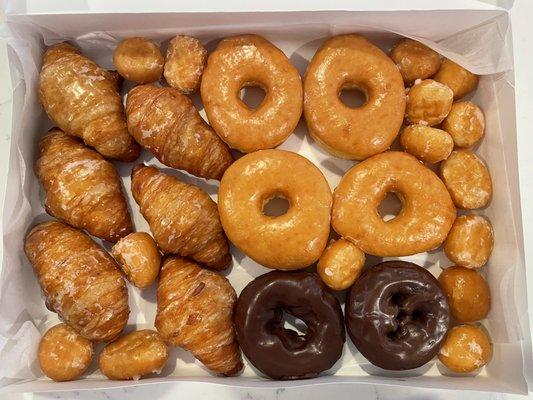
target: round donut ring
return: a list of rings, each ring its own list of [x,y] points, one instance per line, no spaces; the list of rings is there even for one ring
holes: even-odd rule
[[[397,67],[387,55],[363,37],[355,34],[334,36],[324,43],[311,60],[304,78],[304,113],[310,135],[330,153],[338,157],[361,160],[388,149],[397,135],[404,119],[406,102],[403,79]],[[342,89],[357,88],[365,94],[367,100],[362,106],[355,108],[345,105],[339,98]]]
[[[342,310],[338,300],[315,274],[307,272],[286,272],[274,271],[257,278],[248,284],[241,293],[235,306],[234,319],[238,342],[246,356],[255,367],[273,379],[288,379],[311,378],[332,367],[342,354],[345,335]],[[304,336],[283,327],[283,310],[305,322],[307,329]]]
[[[295,128],[301,116],[303,99],[300,75],[284,53],[267,40],[257,35],[243,35],[223,39],[215,51],[210,55],[201,81],[201,96],[209,122],[217,134],[231,147],[246,153],[275,147],[285,141]],[[259,86],[266,92],[265,98],[258,108],[254,109],[247,106],[240,98],[241,89],[248,86]]]
[[[394,256],[404,256],[432,250],[442,244],[451,228],[456,216],[456,210],[448,191],[442,181],[430,169],[426,167],[413,156],[402,152],[386,152],[374,156],[358,164],[349,170],[341,180],[333,195],[332,226],[337,233],[357,246],[366,253],[381,257]],[[378,207],[389,192],[394,192],[402,202],[402,211],[393,219],[385,222],[379,214]]]
[[[257,262],[269,268],[289,270],[307,267],[318,259],[326,246],[330,230],[331,190],[321,171],[307,159],[295,153],[281,150],[262,150],[244,156],[233,163],[226,171],[221,181],[218,196],[218,207],[222,225],[230,241],[246,254]],[[273,197],[282,197],[289,201],[289,208],[285,214],[275,217],[263,214],[263,206]]]

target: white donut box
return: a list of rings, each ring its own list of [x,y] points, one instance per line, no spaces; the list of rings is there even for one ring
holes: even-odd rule
[[[289,1],[275,0],[267,2],[211,1],[198,2],[93,0],[43,2],[38,0],[4,1],[7,16],[0,29],[0,77],[0,196],[2,204],[2,268],[0,280],[0,391],[71,391],[158,384],[180,381],[248,388],[284,388],[312,385],[339,385],[347,393],[355,393],[359,384],[373,384],[515,393],[526,393],[532,377],[531,337],[527,312],[525,252],[519,182],[519,158],[526,160],[527,150],[518,146],[531,131],[526,129],[524,121],[517,121],[515,109],[515,61],[532,55],[517,54],[511,27],[519,13],[510,4],[508,9],[478,1],[456,0],[437,2],[431,1]],[[416,370],[395,372],[381,370],[364,359],[347,338],[343,356],[332,369],[315,379],[291,381],[272,381],[258,375],[248,362],[242,375],[230,378],[213,376],[187,352],[173,348],[168,364],[159,375],[155,374],[137,381],[112,381],[105,378],[94,363],[82,380],[56,383],[42,376],[36,361],[36,348],[41,334],[58,321],[57,316],[46,309],[38,283],[23,252],[23,238],[31,225],[49,218],[42,207],[43,194],[33,170],[39,136],[52,126],[39,104],[37,97],[37,79],[44,46],[64,40],[72,40],[103,67],[112,68],[111,55],[117,41],[129,36],[146,36],[166,45],[167,40],[177,34],[195,35],[212,51],[217,39],[240,33],[262,34],[283,50],[303,75],[308,62],[325,37],[348,32],[362,33],[386,51],[400,35],[415,38],[482,76],[478,90],[470,97],[483,108],[486,118],[486,135],[476,152],[487,164],[493,178],[494,198],[488,207],[473,212],[488,216],[495,229],[495,251],[484,271],[491,289],[492,309],[487,319],[481,322],[493,338],[493,360],[478,373],[465,376],[452,375],[437,359]],[[321,169],[334,190],[342,175],[355,163],[333,157],[318,147],[309,136],[302,120],[296,131],[281,147],[305,155]],[[156,284],[144,292],[129,285],[131,315],[127,329],[153,328]],[[234,265],[226,274],[238,293],[252,278],[269,271],[233,248]],[[115,163],[123,179],[136,229],[148,231],[148,227],[131,195],[129,175],[134,164]],[[427,267],[436,275],[451,262],[439,251],[402,258]],[[202,187],[216,200],[217,182],[198,179],[180,171],[171,171],[179,178]],[[161,165],[144,150],[138,162]],[[198,94],[192,96],[197,108],[203,109]],[[382,260],[369,255],[367,262],[370,266]],[[522,105],[522,112],[532,114],[533,110]]]

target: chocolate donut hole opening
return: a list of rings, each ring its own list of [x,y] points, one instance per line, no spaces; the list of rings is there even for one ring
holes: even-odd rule
[[[239,96],[242,102],[251,109],[255,110],[260,107],[263,102],[266,95],[266,91],[261,87],[257,85],[246,85],[242,87],[239,93]]]
[[[350,108],[357,108],[362,106],[368,101],[367,96],[364,90],[358,87],[351,85],[344,85],[341,89],[339,93],[339,98],[343,104]]]
[[[402,202],[396,193],[392,192],[388,192],[381,202],[378,207],[378,212],[381,218],[386,222],[392,220],[397,217],[400,213],[403,207]]]
[[[264,201],[262,209],[262,213],[266,216],[274,217],[278,217],[283,215],[287,213],[287,212],[290,207],[290,203],[283,194],[279,193],[275,193],[274,195],[268,198]]]
[[[283,323],[282,327],[287,330],[291,330],[295,332],[300,336],[305,336],[307,332],[307,326],[304,321],[283,310],[282,319]]]

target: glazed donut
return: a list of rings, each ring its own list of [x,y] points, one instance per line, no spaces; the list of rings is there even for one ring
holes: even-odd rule
[[[231,147],[246,153],[275,147],[285,141],[298,124],[302,111],[303,101],[301,79],[297,70],[282,51],[265,39],[256,35],[242,35],[223,39],[215,50],[209,57],[201,83],[201,96],[209,122],[217,134]],[[265,98],[257,109],[250,109],[240,98],[241,88],[250,86],[260,86],[266,93]]]
[[[402,152],[386,152],[374,156],[358,164],[347,172],[333,193],[332,226],[339,235],[353,243],[366,253],[382,257],[393,256],[403,256],[427,251],[438,247],[445,239],[455,219],[456,211],[449,194],[441,180],[429,169],[412,156]],[[396,193],[402,202],[402,211],[393,219],[385,222],[378,213],[378,207],[389,191]]]
[[[459,65],[448,59],[444,59],[439,70],[433,79],[449,87],[454,92],[454,100],[463,97],[472,91],[477,87],[479,78],[474,74]]]
[[[241,293],[235,306],[234,321],[239,345],[250,362],[263,373],[273,379],[290,379],[311,378],[332,367],[341,356],[345,339],[345,332],[341,307],[339,302],[315,274],[307,272],[287,272],[273,271],[257,278],[248,284]],[[306,323],[307,328],[304,335],[299,335],[295,330],[283,328],[283,310]]]
[[[407,99],[406,112],[406,117],[409,122],[415,124],[419,124],[433,126],[441,123],[451,110],[453,99],[453,93],[450,88],[436,81],[427,79],[420,82],[415,82],[415,84],[409,91]]]
[[[446,367],[452,371],[460,373],[465,373],[472,372],[482,367],[489,362],[492,356],[492,349],[490,340],[483,330],[475,326],[466,324],[453,327],[449,332],[447,337],[438,355],[439,359]]]
[[[456,146],[462,148],[470,148],[477,144],[484,136],[485,122],[483,111],[474,103],[466,101],[454,102],[448,115],[442,123],[442,129],[450,134]]]
[[[422,161],[431,164],[439,162],[447,159],[453,150],[454,142],[451,136],[443,130],[422,125],[410,125],[404,128],[400,136],[400,144],[405,151],[413,155]]]
[[[423,268],[415,264],[401,261],[382,262],[366,270],[350,289],[345,308],[346,328],[353,343],[365,358],[378,367],[389,370],[403,370],[416,368],[426,363],[436,356],[448,330],[450,318],[446,297],[436,278]]]
[[[425,79],[431,77],[439,70],[441,63],[440,55],[436,52],[423,44],[417,41],[407,38],[403,38],[394,45],[390,53],[390,57],[396,64],[405,82],[409,84],[418,79]]]
[[[361,273],[365,262],[365,254],[352,243],[344,239],[340,239],[329,244],[321,255],[317,265],[317,273],[325,284],[334,290],[344,290],[351,286]]]
[[[247,255],[259,263],[270,268],[288,270],[298,269],[308,266],[317,260],[326,246],[329,233],[331,204],[332,200],[330,188],[321,171],[307,159],[295,153],[275,149],[260,151],[248,154],[234,162],[226,171],[221,181],[218,196],[218,207],[223,228],[231,242]],[[285,198],[289,203],[289,208],[285,214],[276,217],[265,215],[262,210],[269,200],[276,197]]]
[[[337,157],[360,160],[384,151],[389,148],[397,135],[403,120],[405,109],[405,95],[402,77],[395,64],[377,47],[360,35],[351,34],[336,36],[327,40],[316,53],[308,66],[304,79],[304,114],[309,132],[318,144]],[[342,90],[356,88],[366,95],[366,104],[356,108],[349,107],[340,100],[339,96]]]

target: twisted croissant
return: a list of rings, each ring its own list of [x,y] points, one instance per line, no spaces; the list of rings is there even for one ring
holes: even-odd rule
[[[35,226],[26,237],[25,252],[33,267],[45,296],[47,307],[60,315],[62,319],[84,337],[92,341],[110,341],[117,337],[126,325],[129,312],[127,288],[121,274],[111,256],[82,232],[57,221],[49,221]]]
[[[173,257],[165,260],[161,271],[157,296],[157,313],[155,323],[156,328],[164,339],[173,344],[184,348],[188,350],[211,371],[226,375],[235,375],[241,370],[242,366],[240,351],[236,341],[232,319],[233,307],[236,300],[236,293],[227,279],[214,272],[202,268],[194,263],[179,257]]]
[[[231,260],[227,239],[222,229],[216,204],[206,193],[196,186],[184,183],[172,176],[164,174],[154,167],[139,165],[133,169],[131,186],[133,197],[139,205],[141,212],[149,224],[154,237],[160,248],[166,254],[177,254],[191,258],[214,269],[222,269],[227,267]]]
[[[233,161],[228,146],[216,135],[212,129],[201,117],[190,99],[175,89],[167,87],[157,87],[150,85],[136,86],[128,93],[126,109],[128,128],[137,142],[154,154],[156,158],[164,164],[177,169],[182,169],[194,175],[209,179],[220,179],[227,168]]]
[[[39,157],[36,164],[36,174],[44,189],[46,197],[45,206],[48,213],[66,222],[75,227],[87,230],[90,234],[114,243],[132,231],[132,224],[118,175],[113,165],[96,152],[86,147],[75,139],[55,128],[41,139],[39,149]]]
[[[86,57],[76,48],[66,43],[61,43],[50,47],[46,50],[40,75],[39,93],[41,102],[47,114],[65,133],[82,138],[86,144],[94,148],[105,157],[126,161],[133,161],[138,157],[140,149],[128,133],[124,117],[122,101],[117,89],[119,80],[117,76],[101,68],[95,63]]]

